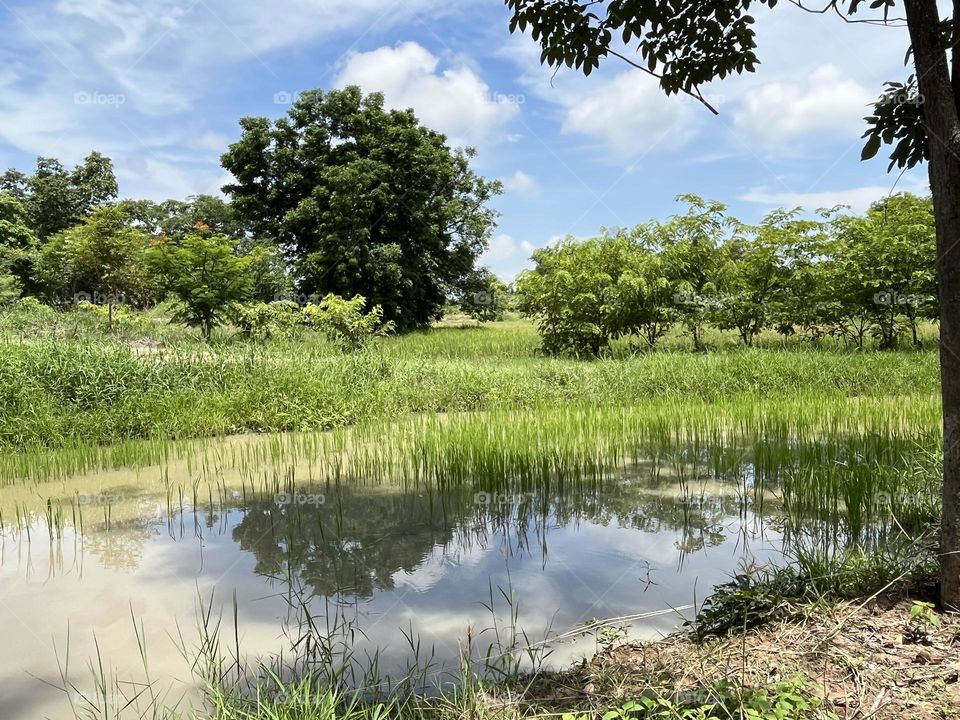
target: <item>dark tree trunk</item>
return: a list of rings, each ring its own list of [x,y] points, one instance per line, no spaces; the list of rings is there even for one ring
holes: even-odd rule
[[[958,94],[952,83],[945,53],[942,47],[937,0],[905,0],[905,8],[913,49],[920,92],[923,96],[929,147],[929,173],[936,220],[938,255],[937,271],[941,309],[941,370],[944,419],[944,471],[942,533],[941,600],[945,608],[960,609],[960,311],[960,153],[960,124],[957,107]]]

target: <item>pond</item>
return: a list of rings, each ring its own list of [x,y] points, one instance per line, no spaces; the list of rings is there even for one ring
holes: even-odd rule
[[[289,654],[308,617],[329,651],[357,684],[372,665],[379,678],[409,678],[425,689],[450,681],[466,653],[479,672],[567,664],[597,649],[597,631],[576,632],[597,619],[619,618],[611,627],[627,626],[632,638],[652,638],[674,631],[716,585],[770,563],[781,564],[799,539],[848,543],[852,531],[830,520],[795,523],[784,507],[786,470],[770,458],[824,462],[822,450],[811,454],[792,441],[786,452],[727,439],[716,457],[703,448],[672,443],[670,452],[619,460],[572,479],[548,472],[538,483],[444,483],[389,479],[390,473],[321,473],[323,449],[299,438],[233,438],[184,448],[159,460],[76,472],[8,487],[0,546],[0,636],[7,651],[0,657],[0,718],[71,718],[86,707],[151,698],[184,708],[201,701],[194,663],[204,646],[217,645],[229,661]],[[96,698],[97,678],[116,698]],[[810,508],[798,498],[792,502],[802,513]]]

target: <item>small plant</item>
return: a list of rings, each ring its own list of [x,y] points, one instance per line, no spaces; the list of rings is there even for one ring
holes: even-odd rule
[[[929,642],[929,636],[935,631],[942,627],[942,621],[936,613],[933,603],[921,601],[914,601],[910,609],[907,627],[904,633],[905,642],[924,643]]]
[[[637,701],[629,701],[598,716],[602,720],[728,720],[735,717],[744,720],[837,720],[837,716],[825,707],[821,699],[810,692],[809,682],[800,677],[780,682],[768,688],[754,689],[730,682],[721,682],[688,694],[691,698],[686,701],[670,699],[661,695],[644,697]],[[592,720],[592,715],[564,713],[561,720]]]

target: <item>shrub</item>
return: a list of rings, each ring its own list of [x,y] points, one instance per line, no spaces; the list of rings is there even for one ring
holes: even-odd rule
[[[318,305],[309,305],[300,312],[307,326],[320,331],[344,352],[355,352],[364,348],[373,338],[386,335],[393,331],[394,326],[392,322],[383,322],[383,309],[377,304],[365,313],[364,308],[368,302],[363,296],[357,295],[348,300],[329,293]]]

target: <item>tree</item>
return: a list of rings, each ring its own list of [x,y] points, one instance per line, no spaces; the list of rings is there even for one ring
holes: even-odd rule
[[[29,193],[27,207],[30,226],[42,241],[75,225],[78,220],[70,176],[61,163],[57,159],[40,157],[37,161],[37,170],[28,180]]]
[[[682,195],[676,199],[689,204],[686,213],[673,216],[668,222],[655,224],[655,233],[666,273],[674,290],[674,301],[681,319],[691,334],[695,351],[704,351],[703,327],[717,306],[725,268],[724,254],[721,247],[731,229],[738,226],[737,222],[726,216],[726,206],[717,202],[708,202],[694,195]]]
[[[274,246],[266,242],[259,242],[251,245],[244,254],[250,258],[250,264],[248,270],[251,277],[251,299],[263,302],[271,302],[281,300],[292,296],[293,286],[282,253]]]
[[[597,357],[611,340],[638,331],[656,310],[650,306],[657,301],[656,285],[651,286],[644,263],[647,252],[640,244],[623,232],[582,241],[569,236],[551,247],[534,251],[535,268],[519,275],[516,285],[521,311],[536,318],[546,353]]]
[[[942,532],[941,598],[945,607],[960,609],[960,260],[960,47],[960,3],[954,2],[953,18],[941,19],[937,0],[904,0],[902,5],[912,45],[910,55],[916,72],[906,84],[890,84],[868,120],[863,158],[873,157],[883,144],[894,144],[890,166],[911,167],[928,160],[937,236],[937,277],[940,309],[942,402],[944,415],[944,472]],[[758,63],[751,6],[775,7],[776,0],[721,0],[709,3],[684,2],[680,0],[504,0],[512,12],[511,30],[528,29],[542,47],[541,62],[577,68],[589,75],[606,58],[614,56],[656,78],[665,94],[687,93],[717,113],[702,96],[702,85],[727,75],[753,71]],[[865,0],[823,0],[812,12],[833,12],[847,21],[861,9]],[[882,10],[882,17],[856,20],[881,24],[900,21],[889,14],[897,7],[896,0],[877,0],[868,7]],[[637,45],[638,60],[620,52],[620,42]],[[792,4],[808,9],[800,0]]]
[[[12,194],[26,207],[29,226],[41,241],[76,225],[93,210],[113,201],[119,193],[111,159],[94,150],[70,173],[58,159],[41,157],[37,159],[36,171],[29,177],[16,170],[8,170],[0,179],[0,191]]]
[[[324,93],[318,90],[302,93],[285,117],[273,122],[263,117],[241,119],[242,136],[221,158],[237,181],[224,187],[238,215],[247,222],[255,238],[271,241],[284,251],[293,267],[299,293],[312,294],[362,295],[402,331],[421,326],[439,317],[448,293],[472,271],[476,259],[487,243],[496,215],[486,202],[500,191],[500,185],[475,175],[469,166],[474,150],[450,150],[443,135],[423,127],[411,111],[386,110],[381,94],[363,95],[358,87]]]
[[[390,321],[384,322],[382,308],[376,305],[365,311],[368,304],[366,299],[358,295],[349,300],[329,293],[317,304],[307,306],[301,311],[306,318],[308,325],[323,332],[329,340],[344,352],[358,352],[363,349],[375,338],[387,335],[393,331],[393,325]]]
[[[77,212],[83,215],[116,199],[119,190],[111,159],[98,152],[94,151],[87,156],[82,163],[75,168],[71,176],[71,182],[74,189],[74,200]]]
[[[491,271],[487,268],[481,268],[469,274],[459,289],[458,303],[462,312],[481,323],[502,320],[506,307],[508,290],[505,284]]]
[[[884,349],[895,347],[902,322],[910,329],[913,345],[919,346],[918,319],[937,317],[939,310],[936,297],[936,231],[932,204],[929,199],[907,194],[898,194],[873,204],[864,218],[849,227],[858,231],[851,234],[846,243],[854,263],[866,270],[868,291],[872,290],[871,301],[874,329]]]
[[[8,194],[14,198],[23,205],[26,205],[29,194],[29,187],[27,175],[15,169],[9,169],[0,176],[0,193]]]
[[[781,209],[768,214],[758,226],[742,228],[725,246],[724,290],[716,316],[717,324],[721,329],[735,329],[746,347],[750,347],[762,330],[770,325],[774,317],[781,312],[798,265],[795,260],[810,232],[818,228],[818,222],[797,218],[801,211],[799,208],[788,211]]]
[[[195,231],[179,241],[166,239],[155,245],[152,251],[152,263],[164,289],[179,301],[180,307],[173,319],[193,327],[199,327],[204,340],[209,341],[214,327],[237,309],[238,304],[249,298],[252,281],[248,271],[252,259],[236,254],[236,242],[223,235],[213,234],[209,227],[199,222]]]
[[[46,279],[51,287],[71,290],[75,300],[86,300],[108,305],[108,327],[112,330],[114,307],[147,292],[150,280],[146,260],[149,238],[141,231],[128,225],[128,217],[119,206],[106,205],[96,209],[79,225],[57,234],[42,250],[38,263],[38,276]]]
[[[136,224],[155,235],[163,234],[177,238],[182,238],[194,232],[198,222],[204,223],[215,234],[224,235],[238,242],[246,240],[248,235],[245,226],[229,203],[216,196],[202,194],[189,197],[185,200],[167,200],[158,204],[148,200],[127,200],[122,202]]]
[[[8,288],[12,288],[15,281],[18,291],[32,292],[34,268],[38,251],[38,240],[26,222],[26,210],[21,202],[13,195],[0,192],[0,273],[11,276],[7,283]]]

